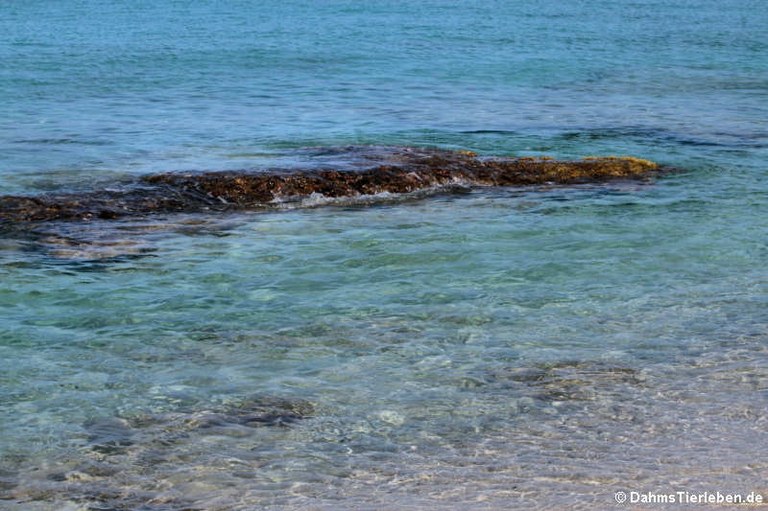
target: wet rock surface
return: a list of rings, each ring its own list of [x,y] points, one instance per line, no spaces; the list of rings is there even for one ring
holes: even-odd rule
[[[409,194],[420,190],[501,186],[525,186],[547,184],[573,184],[621,179],[643,179],[664,170],[653,162],[629,157],[586,158],[578,161],[559,161],[546,158],[486,158],[467,151],[398,147],[349,147],[319,150],[308,159],[310,166],[303,168],[211,172],[191,172],[150,174],[135,182],[117,183],[114,187],[77,193],[48,194],[37,196],[0,196],[0,223],[114,219],[160,213],[191,213],[270,208],[283,201],[312,196],[339,198],[383,194]]]

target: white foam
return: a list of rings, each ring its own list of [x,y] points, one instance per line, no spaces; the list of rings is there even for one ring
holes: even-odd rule
[[[465,181],[458,179],[453,179],[451,183],[417,190],[412,192],[400,193],[394,193],[386,191],[374,194],[364,194],[340,197],[329,197],[321,193],[314,192],[308,195],[296,196],[279,196],[270,201],[269,205],[278,209],[313,208],[334,205],[338,206],[371,205],[401,202],[425,197],[442,193],[449,193],[468,190],[470,186]]]

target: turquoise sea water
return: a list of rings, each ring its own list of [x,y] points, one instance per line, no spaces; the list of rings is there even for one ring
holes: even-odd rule
[[[154,171],[245,169],[312,164],[305,148],[359,144],[427,145],[503,156],[631,154],[683,169],[648,183],[615,183],[571,188],[495,189],[400,200],[396,197],[243,214],[166,216],[128,222],[56,224],[0,231],[0,510],[487,509],[611,509],[616,491],[768,493],[768,466],[761,448],[768,444],[768,38],[768,12],[758,0],[621,1],[325,2],[120,2],[63,0],[0,3],[0,195],[97,188]]]

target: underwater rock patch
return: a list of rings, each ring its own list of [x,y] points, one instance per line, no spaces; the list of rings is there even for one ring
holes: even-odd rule
[[[309,402],[305,401],[266,396],[259,396],[241,400],[231,404],[203,409],[186,409],[158,414],[148,414],[125,419],[113,417],[101,418],[86,422],[83,426],[88,434],[88,442],[94,452],[107,456],[126,454],[128,449],[135,445],[135,449],[140,450],[148,446],[165,447],[187,440],[194,435],[216,434],[233,435],[242,434],[241,428],[276,427],[288,427],[304,419],[312,417],[314,413],[314,406]]]
[[[88,434],[88,441],[94,451],[103,454],[119,454],[124,453],[126,448],[134,444],[133,439],[134,433],[126,420],[110,417],[88,421],[83,425]]]
[[[193,471],[209,467],[213,473],[233,478],[232,457],[213,452],[206,458],[196,458],[195,447],[202,443],[218,441],[225,436],[244,437],[254,449],[261,443],[268,446],[271,439],[278,438],[299,421],[313,417],[315,413],[314,405],[308,401],[271,396],[250,396],[222,404],[210,403],[206,406],[186,407],[163,413],[150,413],[128,417],[102,417],[89,420],[82,425],[86,445],[79,456],[41,467],[31,467],[23,473],[8,472],[0,467],[0,500],[13,500],[17,502],[67,502],[81,504],[82,509],[167,511],[202,510],[182,491],[167,487],[182,468]],[[255,471],[259,462],[244,460],[237,465],[238,470]],[[244,447],[241,454],[251,452]]]
[[[569,401],[592,401],[606,394],[621,392],[622,386],[642,386],[644,381],[644,376],[632,368],[597,362],[587,362],[567,361],[554,364],[544,364],[531,367],[510,368],[495,372],[489,376],[489,381],[499,387],[521,390],[527,395],[542,402]]]
[[[318,196],[330,199],[349,198],[382,194],[408,194],[423,190],[445,190],[458,187],[525,186],[548,184],[565,185],[621,179],[643,179],[664,170],[654,162],[630,157],[591,157],[576,161],[561,161],[545,158],[497,158],[481,157],[467,151],[401,147],[350,147],[319,152],[316,166],[308,168],[205,172],[160,173],[148,175],[135,182],[118,183],[113,187],[79,193],[48,194],[36,196],[0,196],[0,223],[91,220],[96,219],[108,220],[160,213],[193,213],[271,208],[283,202]]]
[[[15,488],[18,484],[17,478],[15,473],[0,468],[0,500],[4,500],[12,498],[7,492]]]
[[[137,421],[137,425],[151,423],[155,423],[168,431],[183,432],[188,433],[194,431],[199,434],[232,432],[242,427],[248,428],[265,427],[287,427],[303,419],[311,417],[315,411],[311,403],[299,400],[291,400],[280,398],[264,397],[248,399],[230,406],[219,409],[205,410],[190,413],[184,412],[178,412],[145,418]]]

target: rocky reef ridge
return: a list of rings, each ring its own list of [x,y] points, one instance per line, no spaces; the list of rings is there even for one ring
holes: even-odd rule
[[[283,201],[318,195],[329,199],[383,194],[407,194],[424,190],[500,186],[565,185],[621,179],[643,179],[660,172],[662,168],[654,162],[632,157],[591,157],[573,161],[563,161],[546,158],[504,158],[482,157],[468,151],[402,147],[348,147],[318,151],[317,165],[300,168],[210,172],[181,172],[149,174],[134,182],[120,183],[115,187],[77,193],[48,194],[36,196],[0,196],[0,222],[39,222],[56,220],[77,221],[96,219],[113,219],[162,213],[191,213],[270,208]]]

